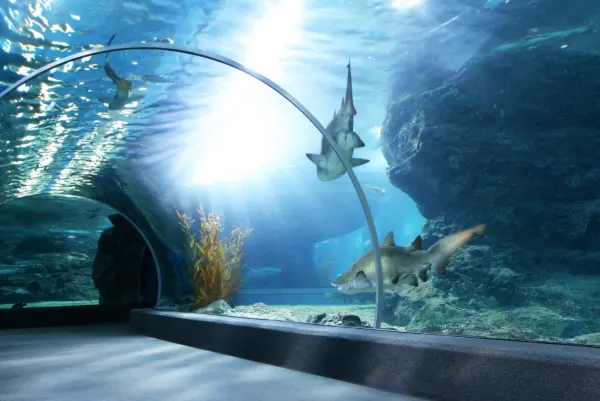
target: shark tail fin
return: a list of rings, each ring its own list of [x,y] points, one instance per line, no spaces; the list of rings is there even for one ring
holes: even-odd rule
[[[112,42],[116,36],[116,33],[113,33],[113,34],[110,38],[107,44],[107,46],[110,46]]]
[[[116,33],[114,33],[110,38],[106,46],[110,46],[116,35]],[[109,57],[110,53],[109,51],[106,55],[105,62],[108,63],[109,63]]]
[[[364,142],[357,133],[356,133],[352,131],[347,134],[353,137],[352,141],[355,142],[354,148],[361,148],[366,146]]]
[[[446,265],[448,260],[454,253],[458,249],[468,242],[475,236],[480,236],[484,234],[486,228],[486,224],[481,224],[466,230],[444,237],[431,247],[428,251],[431,255],[431,264],[435,267],[437,274],[444,274],[446,271]]]

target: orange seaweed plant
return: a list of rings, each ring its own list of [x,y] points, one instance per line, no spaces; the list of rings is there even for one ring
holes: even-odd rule
[[[198,211],[200,223],[198,233],[194,232],[192,227],[195,221],[192,217],[180,212],[176,211],[182,229],[186,237],[187,266],[188,272],[194,291],[195,307],[204,307],[219,299],[229,300],[241,287],[243,268],[242,264],[243,248],[246,239],[253,229],[249,227],[244,228],[236,226],[231,230],[227,239],[221,240],[221,234],[223,229],[218,215],[211,212],[206,214],[201,207]]]

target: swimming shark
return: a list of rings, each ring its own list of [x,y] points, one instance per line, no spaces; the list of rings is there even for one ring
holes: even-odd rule
[[[373,193],[378,196],[382,196],[380,197],[386,196],[386,190],[385,188],[381,188],[366,184],[363,184],[363,188],[365,191],[369,191]]]
[[[281,274],[282,270],[280,268],[274,267],[262,267],[258,268],[254,268],[246,269],[246,275],[250,278],[261,278],[270,277],[276,275]]]
[[[130,100],[130,93],[133,87],[133,82],[122,78],[116,73],[110,64],[110,53],[106,53],[104,70],[107,75],[117,87],[115,95],[112,100],[102,99],[100,100],[109,104],[109,110],[121,110]],[[111,36],[108,42],[107,46],[110,46],[116,35],[116,33]]]
[[[427,250],[422,249],[422,236],[417,236],[408,247],[396,246],[392,232],[389,233],[380,247],[383,279],[384,292],[399,292],[399,285],[404,284],[415,286],[419,286],[419,279],[424,282],[428,280],[427,273],[429,265],[433,266],[438,274],[445,274],[446,266],[448,260],[456,250],[468,242],[475,236],[480,236],[484,234],[486,226],[481,224],[466,230],[450,235],[439,240]],[[349,294],[376,291],[376,273],[374,252],[370,251],[362,256],[345,272],[332,282],[333,286],[343,293]]]
[[[354,117],[357,113],[353,101],[352,86],[351,67],[349,62],[347,66],[348,71],[346,92],[345,96],[342,100],[339,112],[334,111],[333,118],[326,128],[327,132],[332,136],[335,142],[342,151],[341,157],[349,161],[353,168],[370,162],[367,159],[353,158],[353,153],[355,149],[364,147],[365,143],[361,139],[358,134],[354,132],[353,127]],[[331,146],[325,137],[321,137],[321,150],[320,154],[316,154],[306,153],[307,158],[317,166],[317,177],[322,181],[329,181],[334,180],[342,176],[346,171],[340,159]]]

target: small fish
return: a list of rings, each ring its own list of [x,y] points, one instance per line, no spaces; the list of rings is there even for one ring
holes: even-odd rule
[[[484,234],[486,226],[482,224],[443,238],[426,250],[422,250],[422,238],[418,235],[408,247],[396,246],[392,231],[387,235],[380,249],[381,255],[384,291],[391,292],[399,292],[398,284],[405,284],[417,287],[420,280],[427,281],[427,270],[430,265],[434,266],[438,274],[445,274],[447,261],[455,251],[476,236],[480,236]],[[340,291],[347,294],[366,292],[374,292],[376,288],[376,280],[375,257],[372,250],[361,257],[345,272],[331,284]]]
[[[87,254],[80,252],[72,251],[74,252],[70,252],[68,257],[66,258],[73,260],[73,259],[78,260],[89,260],[89,256]]]
[[[22,270],[11,268],[0,268],[0,276],[5,275],[10,275],[15,274],[20,272]]]
[[[375,194],[375,195],[382,196],[382,197],[386,195],[386,189],[373,186],[366,184],[364,184],[363,187],[366,190],[371,192]]]
[[[348,160],[353,167],[357,167],[365,164],[370,161],[366,159],[353,158],[354,149],[365,147],[365,143],[361,139],[353,130],[353,121],[354,117],[357,113],[353,103],[351,68],[350,61],[347,66],[348,70],[347,81],[346,94],[342,101],[339,112],[334,111],[333,118],[326,128],[342,152],[341,156]],[[329,181],[334,180],[342,176],[346,171],[340,159],[326,139],[322,136],[321,141],[321,150],[320,154],[316,154],[306,153],[307,158],[317,166],[317,177],[322,181]]]
[[[246,274],[251,277],[265,277],[279,274],[281,273],[281,269],[280,268],[272,267],[262,267],[260,268],[253,268],[246,270]]]
[[[104,70],[106,74],[112,81],[116,85],[117,89],[114,97],[112,100],[108,101],[110,110],[121,110],[130,100],[130,93],[133,87],[133,82],[119,77],[110,64],[110,53],[107,53],[105,61]],[[107,46],[110,46],[117,33],[113,34],[108,42]]]
[[[4,286],[0,287],[0,294],[4,293],[9,294],[27,295],[31,294],[31,292],[26,290],[26,289],[20,287],[10,286]]]
[[[166,44],[173,44],[175,43],[173,39],[169,38],[160,38],[156,37],[153,39],[153,43]]]
[[[172,81],[164,77],[158,75],[150,74],[146,74],[141,76],[141,79],[145,81],[145,82],[156,83],[171,83]]]
[[[83,253],[79,252],[58,252],[54,253],[44,253],[36,254],[36,257],[43,261],[85,261],[89,260],[89,256]]]

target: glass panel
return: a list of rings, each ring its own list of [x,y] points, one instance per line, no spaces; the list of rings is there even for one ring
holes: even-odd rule
[[[156,304],[161,282],[156,275],[156,263],[168,265],[163,271],[169,271],[166,246],[152,231],[154,221],[145,217],[128,195],[128,191],[137,190],[133,182],[124,190],[118,171],[124,169],[121,163],[140,151],[129,145],[137,133],[127,126],[133,121],[133,108],[142,99],[153,95],[143,84],[138,83],[128,96],[130,101],[121,108],[107,107],[115,93],[115,84],[105,77],[103,66],[104,57],[87,58],[51,70],[48,74],[37,77],[3,99],[2,139],[0,147],[3,162],[0,166],[3,188],[0,198],[2,204],[33,199],[22,207],[52,211],[56,196],[73,195],[97,201],[113,208],[100,219],[106,226],[102,233],[90,232],[89,241],[98,243],[98,251],[89,259],[90,270],[62,271],[59,279],[53,274],[40,278],[58,282],[80,280],[69,275],[87,275],[88,282],[81,285],[88,289],[90,285],[98,291],[96,295],[78,296],[61,292],[62,284],[51,287],[47,286],[33,294],[24,293],[22,280],[36,281],[23,273],[4,278],[6,283],[2,302],[12,303],[15,294],[27,295],[20,302],[26,302],[30,308],[45,300],[69,301],[82,299],[103,305],[136,304],[141,302],[152,307]],[[28,255],[22,255],[20,271],[40,252],[33,247]],[[45,224],[43,219],[36,225],[40,231]],[[24,66],[20,66],[21,75],[29,69]],[[86,217],[81,217],[83,228],[87,225]],[[75,213],[78,209],[77,202],[73,200]],[[38,206],[48,200],[47,206]],[[57,219],[66,217],[58,214]]]
[[[37,193],[76,194],[108,204],[124,214],[167,250],[159,262],[163,267],[161,308],[200,313],[227,310],[226,315],[314,322],[334,322],[370,326],[374,318],[373,269],[367,279],[372,291],[360,300],[371,305],[365,308],[346,303],[329,284],[352,259],[337,261],[332,248],[325,257],[315,258],[315,249],[319,242],[326,251],[328,241],[365,227],[365,219],[354,190],[338,158],[327,145],[322,149],[322,136],[301,114],[269,87],[239,71],[204,59],[194,60],[172,52],[150,51],[128,51],[112,54],[108,65],[105,56],[94,56],[70,63],[30,82],[9,96],[6,106],[14,108],[12,136],[6,140],[6,154],[14,152],[13,142],[24,141],[23,132],[29,133],[28,146],[20,147],[12,163],[15,192],[5,196],[30,196]],[[350,70],[341,63],[338,93],[349,98],[334,120],[338,144],[351,152],[363,146],[360,138],[350,130],[353,109]],[[32,99],[37,111],[27,113],[26,98]],[[24,185],[17,174],[33,177]],[[360,249],[371,246],[365,240]],[[360,254],[344,252],[352,258]],[[50,89],[47,82],[58,83]],[[365,164],[356,157],[354,163]],[[160,55],[151,60],[149,54]]]
[[[338,250],[330,249],[326,257],[316,257],[316,246],[365,226],[365,219],[353,188],[347,176],[326,182],[317,179],[317,166],[307,158],[306,153],[319,154],[322,136],[300,113],[267,86],[237,71],[202,60],[194,61],[195,74],[210,70],[211,76],[185,88],[180,87],[169,93],[169,100],[182,101],[191,112],[178,113],[177,119],[163,125],[164,135],[184,141],[187,145],[177,153],[177,162],[167,168],[172,174],[168,182],[157,180],[144,186],[164,190],[165,185],[172,185],[169,198],[161,197],[174,222],[179,223],[179,234],[167,236],[178,260],[179,295],[163,299],[160,308],[248,317],[314,322],[326,321],[323,312],[330,319],[341,319],[338,314],[357,316],[367,325],[371,325],[374,317],[373,292],[363,298],[372,305],[359,311],[335,298],[336,293],[330,284],[346,261],[338,259]],[[341,64],[338,94],[344,95],[347,72]],[[329,174],[341,176],[344,167],[334,161]],[[213,93],[202,98],[198,86],[210,88]],[[204,110],[193,106],[200,102],[209,104]]]
[[[392,230],[396,245],[408,246],[419,233],[425,250],[441,238],[474,227],[478,228],[442,243],[445,252],[414,253],[387,269],[384,327],[404,331],[600,345],[596,304],[598,279],[597,132],[595,86],[597,6],[590,2],[559,2],[395,0],[372,2],[235,1],[225,2],[182,2],[128,1],[83,2],[26,0],[3,3],[2,82],[12,82],[34,67],[84,48],[104,45],[115,31],[115,42],[170,42],[216,51],[244,63],[278,82],[326,124],[344,96],[346,60],[351,59],[354,82],[355,130],[366,144],[354,154],[371,162],[356,169],[374,212],[380,242]],[[167,307],[191,292],[182,246],[187,243],[174,211],[193,215],[199,204],[220,217],[225,236],[235,222],[253,226],[244,247],[245,284],[232,304],[266,303],[265,316],[283,318],[302,305],[316,315],[324,303],[328,314],[342,309],[373,314],[372,292],[349,296],[325,284],[347,270],[369,248],[364,221],[347,176],[321,183],[303,153],[319,153],[319,134],[282,100],[257,83],[223,67],[189,57],[135,51],[111,55],[116,72],[133,80],[135,89],[146,88],[142,101],[115,113],[97,100],[114,95],[115,85],[103,76],[103,55],[63,68],[26,91],[13,95],[19,102],[2,105],[1,201],[40,193],[77,194],[110,205],[132,219],[152,245],[161,268],[162,307]],[[261,237],[264,229],[280,230],[277,245]],[[285,316],[272,306],[277,303],[295,304]],[[236,86],[245,87],[244,95],[230,95]],[[287,294],[287,300],[274,300],[274,291]],[[64,170],[72,160],[78,167]]]
[[[82,305],[114,305],[139,303],[141,291],[139,278],[142,269],[156,269],[153,259],[144,240],[136,230],[112,208],[83,198],[68,196],[41,195],[16,199],[0,207],[0,233],[2,248],[0,255],[0,308],[48,307]]]

